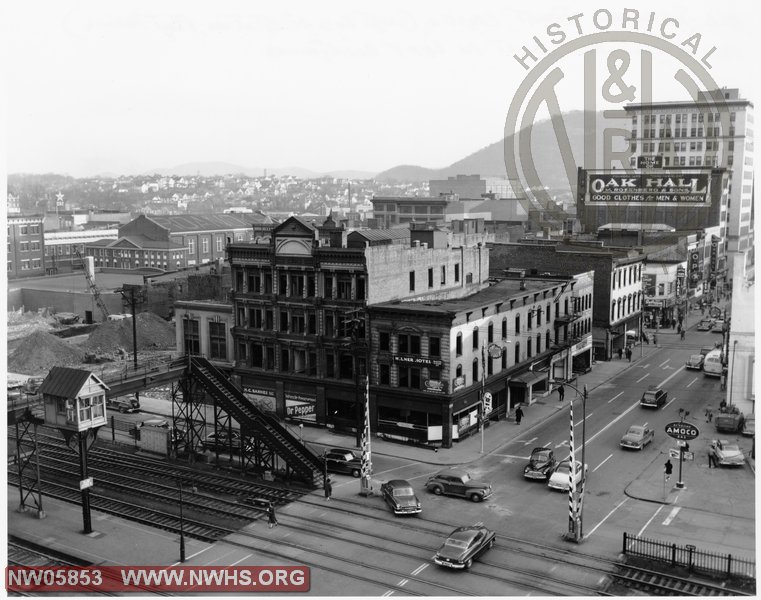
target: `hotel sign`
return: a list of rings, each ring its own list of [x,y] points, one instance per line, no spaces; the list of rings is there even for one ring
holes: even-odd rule
[[[703,173],[678,175],[668,172],[635,175],[617,174],[592,174],[588,175],[587,205],[605,205],[618,204],[635,205],[666,204],[679,205],[683,204],[704,205],[708,202],[709,175]]]
[[[440,359],[434,359],[426,357],[405,355],[394,355],[392,358],[395,364],[403,364],[411,366],[430,367],[437,369],[443,368],[443,361]]]

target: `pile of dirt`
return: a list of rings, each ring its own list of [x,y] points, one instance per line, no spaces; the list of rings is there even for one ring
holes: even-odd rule
[[[131,351],[133,347],[133,330],[132,317],[120,320],[104,322],[94,331],[90,335],[82,347],[87,351],[99,353],[106,352],[111,352],[120,348]],[[145,350],[164,350],[176,348],[175,330],[174,325],[164,320],[156,314],[148,312],[136,314],[137,344],[138,351]]]
[[[8,358],[8,371],[23,374],[44,374],[54,366],[69,366],[81,363],[84,357],[82,351],[70,345],[51,334],[41,331],[37,331],[24,338]]]
[[[47,310],[41,310],[37,312],[23,312],[23,306],[20,310],[10,310],[7,315],[7,341],[21,340],[36,331],[49,331],[55,327],[56,323],[55,319],[49,314]]]

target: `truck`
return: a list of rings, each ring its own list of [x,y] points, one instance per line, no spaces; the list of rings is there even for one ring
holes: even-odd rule
[[[719,412],[714,418],[715,428],[717,432],[727,432],[732,433],[741,432],[745,421],[744,414],[734,405],[722,406]]]

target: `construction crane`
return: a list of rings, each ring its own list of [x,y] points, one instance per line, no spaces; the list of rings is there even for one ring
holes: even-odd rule
[[[75,248],[76,254],[82,263],[84,268],[84,274],[87,280],[90,291],[95,301],[102,313],[104,320],[108,320],[109,315],[109,311],[105,303],[101,297],[101,293],[89,271],[82,255],[78,248]]]

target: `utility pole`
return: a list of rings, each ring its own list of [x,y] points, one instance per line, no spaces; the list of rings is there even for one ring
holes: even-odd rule
[[[137,340],[136,313],[136,305],[135,288],[131,287],[125,290],[124,288],[116,290],[116,293],[120,293],[122,297],[131,307],[133,339],[133,356],[134,370],[137,371],[138,367]]]

